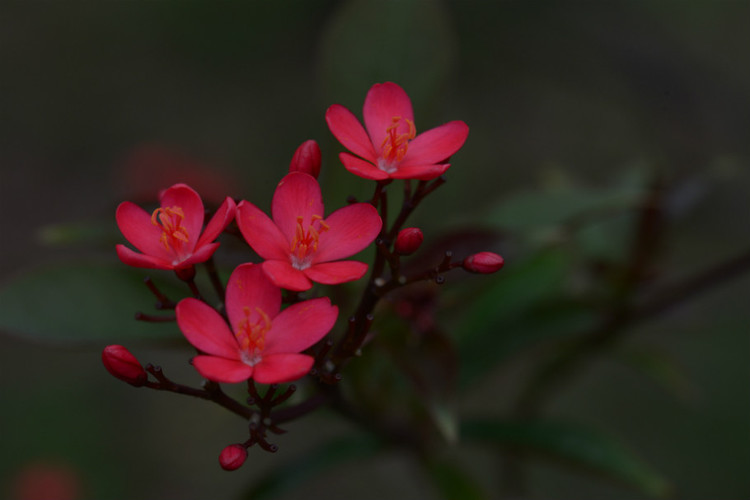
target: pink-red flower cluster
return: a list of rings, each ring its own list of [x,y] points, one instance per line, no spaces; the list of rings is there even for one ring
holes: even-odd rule
[[[185,338],[197,351],[190,363],[205,380],[200,389],[171,381],[160,367],[149,363],[145,367],[122,345],[109,345],[102,352],[102,363],[113,376],[132,385],[199,397],[213,402],[246,419],[249,438],[224,447],[218,457],[220,466],[227,471],[239,469],[248,459],[248,448],[255,445],[273,453],[278,447],[268,441],[268,434],[285,432],[280,426],[330,400],[330,393],[317,384],[318,393],[282,408],[297,389],[293,384],[277,395],[278,385],[293,382],[309,374],[327,385],[341,380],[341,371],[377,334],[371,327],[378,302],[397,288],[421,281],[444,282],[444,273],[462,266],[468,272],[490,274],[503,267],[503,257],[491,252],[480,252],[455,262],[450,251],[445,251],[442,260],[418,272],[401,262],[421,249],[425,236],[419,227],[404,227],[408,217],[424,197],[443,184],[450,157],[462,147],[468,136],[468,125],[455,120],[417,135],[411,101],[405,91],[393,82],[374,85],[367,94],[363,109],[363,124],[345,107],[335,104],[326,111],[326,120],[333,135],[350,151],[339,154],[345,169],[361,177],[377,181],[371,200],[365,204],[349,198],[347,205],[326,215],[319,182],[322,158],[318,144],[311,139],[299,145],[273,196],[269,215],[249,201],[226,197],[205,226],[204,204],[198,193],[185,184],[175,184],[159,194],[159,206],[150,213],[131,202],[121,202],[116,211],[117,225],[133,248],[120,244],[115,249],[121,261],[134,267],[171,270],[189,287],[192,296],[178,301],[163,294],[149,278],[145,283],[157,299],[157,309],[171,309],[175,314],[137,314],[138,319],[150,322],[175,321]],[[317,284],[334,285],[361,279],[370,267],[352,257],[377,240],[371,274],[344,334],[336,342],[323,340],[337,322],[339,310],[328,297],[308,298],[301,294]],[[211,257],[219,246],[217,239],[224,230],[246,242],[263,261],[237,265],[225,285]],[[403,296],[396,301],[396,309],[418,333],[435,330],[433,290]],[[404,179],[401,210],[389,219],[389,186],[394,179]],[[202,280],[196,280],[196,264],[204,263],[219,303],[201,290]],[[217,384],[247,382],[247,406]],[[261,393],[255,383],[272,385]]]
[[[388,253],[394,273],[400,272],[392,260],[415,253],[424,240],[420,228],[402,228],[392,243],[378,212],[377,195],[371,203],[352,203],[326,216],[318,180],[322,155],[316,141],[305,141],[293,155],[288,174],[279,182],[273,197],[270,217],[249,201],[235,202],[228,196],[204,228],[204,205],[199,195],[186,184],[176,184],[160,193],[160,206],[150,213],[128,201],[119,204],[116,214],[117,225],[135,250],[120,244],[115,248],[122,262],[136,267],[174,270],[192,285],[195,297],[184,299],[175,306],[176,320],[185,337],[200,352],[193,360],[194,368],[209,381],[232,383],[252,379],[261,383],[284,383],[306,375],[315,363],[311,355],[303,353],[329,333],[339,313],[326,297],[296,302],[281,310],[281,288],[296,292],[310,289],[314,282],[330,285],[361,279],[369,265],[348,258],[368,247],[382,232],[384,245],[393,244],[393,253]],[[468,125],[455,120],[417,135],[411,100],[399,85],[389,82],[374,85],[367,94],[363,109],[364,127],[350,111],[340,105],[332,105],[325,114],[331,133],[350,151],[339,154],[346,169],[360,177],[380,181],[403,179],[431,180],[448,170],[450,157],[463,146],[468,134]],[[216,239],[235,218],[242,237],[263,260],[260,264],[242,264],[231,274],[224,298],[225,316],[202,300],[192,279],[195,265],[209,260],[219,245]],[[103,353],[104,364],[113,375],[134,385],[148,384],[145,371],[131,353],[120,346],[108,346]],[[462,261],[466,270],[486,274],[502,267],[502,257],[484,251]],[[240,465],[246,455],[230,446],[222,454],[222,466],[229,469]]]
[[[361,278],[369,266],[359,261],[340,260],[364,249],[380,232],[382,223],[376,209],[366,202],[349,205],[325,218],[320,188],[314,176],[294,170],[279,183],[272,206],[273,220],[247,201],[240,202],[238,224],[245,239],[266,261],[261,265],[244,264],[238,267],[231,276],[226,293],[225,304],[230,326],[214,308],[195,298],[184,299],[176,307],[177,322],[184,335],[202,353],[193,360],[195,368],[207,379],[219,382],[240,382],[251,378],[262,383],[288,382],[304,376],[312,367],[313,357],[300,353],[322,338],[333,327],[338,311],[326,297],[294,304],[281,312],[281,287],[297,291],[309,289],[314,281],[329,284],[341,283]],[[118,244],[117,253],[123,262],[137,267],[182,270],[209,259],[219,245],[215,240],[233,219],[237,208],[232,198],[227,198],[203,231],[204,208],[199,195],[185,184],[176,184],[160,194],[161,205],[151,215],[133,203],[125,202],[118,207],[116,217],[122,233],[142,254]],[[145,383],[145,373],[129,352],[117,346],[105,349],[103,359],[108,370],[116,376],[134,385]],[[319,169],[316,143],[306,142],[292,161],[292,168],[310,171]]]

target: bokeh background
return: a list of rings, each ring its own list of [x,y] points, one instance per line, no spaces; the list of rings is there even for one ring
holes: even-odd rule
[[[372,186],[346,173],[335,157],[340,150],[322,118],[328,105],[339,102],[357,113],[371,84],[389,80],[401,84],[413,98],[418,129],[423,130],[452,119],[466,120],[472,132],[448,174],[449,181],[414,216],[428,235],[472,221],[484,223],[499,203],[528,192],[543,193],[571,185],[603,190],[632,175],[664,179],[670,187],[672,220],[667,229],[658,269],[669,282],[745,252],[750,243],[750,3],[741,1],[522,2],[394,0],[311,1],[289,0],[281,2],[4,2],[0,8],[0,286],[42,265],[86,261],[112,262],[118,235],[113,212],[121,200],[143,201],[170,182],[185,178],[210,200],[229,195],[266,207],[298,144],[316,138],[324,152],[323,186],[330,208],[342,205],[347,195],[366,196]],[[29,339],[10,327],[0,337],[1,393],[0,496],[13,498],[25,482],[47,481],[84,499],[192,499],[238,497],[259,476],[330,437],[348,432],[350,424],[323,411],[293,424],[274,456],[254,449],[240,472],[224,473],[215,462],[221,448],[243,437],[242,421],[202,401],[132,389],[107,375],[98,356],[104,343]],[[676,393],[606,356],[597,361],[553,398],[547,413],[608,429],[671,483],[678,498],[750,498],[750,317],[747,310],[749,274],[740,272],[630,332],[629,337],[665,351],[680,369]],[[394,451],[315,475],[280,498],[397,498],[438,498],[408,455]],[[541,459],[528,470],[530,498],[639,498],[642,492]],[[468,412],[502,413],[520,366],[492,377],[456,404]],[[196,381],[182,351],[143,342],[134,346],[142,360],[158,362],[186,379]],[[466,452],[466,462],[490,498],[500,498],[495,462],[484,454]],[[55,301],[55,282],[39,300]],[[81,302],[72,315],[96,314]],[[499,247],[506,255],[511,268],[514,248]]]

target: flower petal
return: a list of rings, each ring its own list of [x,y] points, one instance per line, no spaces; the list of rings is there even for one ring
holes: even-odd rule
[[[207,225],[196,244],[196,249],[206,244],[213,242],[232,220],[235,216],[236,208],[235,202],[229,197],[226,198]]]
[[[267,215],[253,204],[243,200],[237,207],[237,224],[246,242],[264,259],[289,259],[290,243],[277,226]]]
[[[228,280],[226,295],[226,311],[233,331],[237,331],[239,323],[246,319],[245,308],[249,308],[251,324],[256,322],[261,318],[256,308],[260,309],[271,318],[277,315],[281,306],[281,292],[279,288],[273,285],[264,272],[261,266],[249,263],[238,266]]]
[[[381,232],[382,222],[377,210],[370,203],[356,203],[342,208],[332,213],[325,221],[330,229],[320,234],[318,251],[314,255],[313,263],[326,262],[352,256],[367,247],[377,236]]]
[[[160,258],[149,255],[138,253],[123,245],[119,244],[115,246],[117,254],[121,261],[126,264],[134,267],[154,269],[174,269],[175,266],[168,262]]]
[[[192,298],[187,298],[180,301],[176,307],[176,315],[179,328],[190,343],[203,353],[219,356],[230,359],[240,360],[239,347],[235,338],[228,325],[217,311],[200,300]]]
[[[365,161],[350,154],[344,152],[339,154],[339,157],[342,163],[349,172],[366,179],[375,180],[384,180],[389,178],[388,174],[371,163]]]
[[[295,269],[288,260],[267,260],[262,263],[262,268],[268,278],[277,286],[288,290],[297,291],[304,291],[311,288],[312,284],[302,271]]]
[[[188,237],[188,241],[187,245],[190,250],[194,249],[202,231],[204,218],[204,206],[200,197],[197,192],[185,184],[176,184],[160,193],[160,202],[162,207],[172,207],[177,206],[182,209],[184,216],[182,223],[186,230]]]
[[[368,268],[367,264],[356,261],[338,261],[316,264],[303,271],[308,278],[316,282],[324,284],[337,284],[356,280],[361,278],[366,272]]]
[[[376,161],[377,155],[369,136],[360,122],[348,109],[338,104],[334,104],[327,109],[325,118],[332,133],[341,144],[355,154],[372,162]]]
[[[338,316],[338,308],[332,305],[328,297],[323,297],[300,302],[292,305],[285,309],[273,320],[272,327],[266,334],[264,354],[287,353],[295,353],[300,352],[313,345],[325,336],[333,327]]]
[[[466,141],[470,128],[462,121],[452,121],[418,135],[409,144],[407,152],[398,168],[415,165],[424,165],[444,162],[460,149]]]
[[[226,359],[221,357],[200,355],[192,358],[192,364],[201,375],[206,378],[215,382],[226,383],[237,383],[246,381],[254,375],[254,368],[238,360],[230,359]]]
[[[261,362],[254,366],[254,371],[253,378],[256,382],[264,384],[270,384],[290,382],[298,379],[304,376],[309,372],[313,365],[314,359],[310,356],[302,354],[275,354],[264,356]]]
[[[195,252],[187,258],[182,261],[175,267],[180,268],[188,267],[200,263],[207,261],[213,254],[220,245],[218,242],[202,245],[199,249],[198,247]]]
[[[320,187],[316,179],[310,175],[300,172],[293,172],[286,175],[279,183],[274,194],[272,204],[272,218],[290,244],[294,237],[297,225],[297,218],[301,216],[303,228],[307,228],[312,222],[312,215],[324,216],[324,209]]]
[[[365,127],[379,156],[381,146],[386,136],[386,129],[391,126],[394,117],[398,117],[414,121],[412,103],[406,92],[397,84],[390,82],[373,85],[366,96],[363,108],[363,114]]]
[[[131,202],[125,201],[119,205],[116,211],[116,220],[119,228],[125,238],[140,251],[145,254],[160,258],[160,259],[171,262],[174,254],[165,248],[164,244],[160,241],[162,234],[162,229],[151,222],[151,217],[145,210]]]
[[[395,179],[407,179],[430,180],[440,176],[450,167],[450,164],[438,164],[436,165],[416,165],[404,167],[400,167],[390,175]]]

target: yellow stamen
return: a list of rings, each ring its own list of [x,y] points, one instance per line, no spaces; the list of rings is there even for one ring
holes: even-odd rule
[[[160,240],[167,250],[177,252],[181,245],[189,241],[189,235],[186,228],[182,224],[184,217],[184,213],[181,207],[175,206],[173,207],[161,207],[157,209],[152,213],[151,220],[152,224],[162,229],[162,234]]]
[[[386,130],[386,135],[381,145],[383,158],[390,163],[401,161],[406,154],[408,147],[408,142],[416,136],[416,129],[412,120],[407,119],[403,119],[399,116],[392,117],[392,124]],[[398,129],[402,121],[406,122],[408,129],[406,133],[398,134]]]
[[[265,340],[266,334],[271,328],[271,319],[263,310],[256,306],[255,311],[259,316],[255,322],[251,324],[250,317],[251,311],[249,307],[243,307],[245,318],[241,320],[237,326],[235,335],[243,355],[242,360],[248,364],[252,365],[258,362],[265,347]]]
[[[303,225],[304,218],[301,216],[296,217],[297,223],[295,230],[295,235],[291,243],[292,263],[296,268],[301,269],[308,267],[310,263],[311,256],[318,250],[320,234],[329,230],[330,226],[324,222],[322,216],[318,215],[313,215],[306,231]],[[315,227],[316,222],[318,227]]]

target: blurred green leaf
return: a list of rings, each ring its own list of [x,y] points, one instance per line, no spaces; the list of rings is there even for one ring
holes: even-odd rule
[[[433,400],[427,400],[424,403],[434,425],[438,430],[446,443],[454,444],[458,441],[459,427],[459,422],[454,409],[448,406],[444,402]]]
[[[520,192],[507,197],[487,213],[487,222],[494,226],[509,230],[524,231],[561,225],[572,221],[574,218],[633,207],[639,202],[642,196],[642,190],[630,188],[621,190],[582,188],[567,188],[539,190]]]
[[[425,469],[429,477],[443,498],[447,500],[479,500],[486,499],[487,495],[465,471],[454,464],[443,461],[429,461],[426,465]]]
[[[506,264],[502,271],[502,279],[493,280],[491,286],[487,287],[477,296],[463,316],[462,331],[458,338],[459,343],[463,344],[482,336],[491,322],[520,315],[533,305],[559,295],[563,287],[571,263],[570,258],[563,250],[551,248],[539,252],[525,259]]]
[[[148,323],[134,320],[134,314],[139,311],[149,314],[159,314],[154,308],[156,300],[143,283],[147,271],[132,269],[118,263],[80,263],[54,265],[36,269],[19,275],[0,286],[0,329],[23,337],[52,342],[97,342],[122,341],[136,339],[166,339],[180,337],[176,323]],[[156,282],[163,293],[173,300],[181,298],[186,293],[170,281],[156,278]]]
[[[437,95],[450,71],[455,53],[455,43],[449,17],[442,2],[425,2],[421,0],[356,0],[342,3],[324,33],[321,47],[322,63],[325,86],[331,93],[334,101],[350,106],[352,102],[358,105],[350,108],[356,113],[360,110],[366,91],[375,83],[391,80],[404,87],[413,99],[415,108],[429,109],[425,104],[435,102]],[[423,120],[418,118],[417,127],[430,128]]]
[[[669,354],[655,347],[645,346],[632,347],[616,349],[613,353],[615,358],[654,381],[672,395],[679,399],[684,400],[689,398],[693,391],[689,380],[685,372]]]
[[[45,245],[52,246],[93,245],[98,245],[109,244],[113,241],[117,241],[118,233],[116,233],[111,223],[104,224],[88,223],[81,222],[77,223],[57,224],[44,226],[38,229],[36,236],[39,242]]]
[[[669,494],[671,487],[661,476],[612,436],[581,425],[563,422],[549,421],[524,421],[476,420],[467,422],[462,425],[462,436],[465,441],[530,451],[565,462],[625,483],[650,496],[662,498]]]
[[[577,332],[592,325],[596,317],[595,312],[585,305],[570,299],[566,290],[566,279],[572,264],[569,256],[561,249],[547,249],[523,261],[507,265],[503,271],[503,276],[477,296],[457,326],[458,331],[457,338],[461,363],[460,382],[464,386],[521,350],[544,340],[563,338],[572,332]]]
[[[275,469],[260,479],[240,497],[250,500],[260,500],[274,498],[298,487],[306,481],[328,470],[351,461],[371,457],[381,449],[380,444],[374,439],[368,436],[352,436],[334,440],[324,444],[297,458]]]

